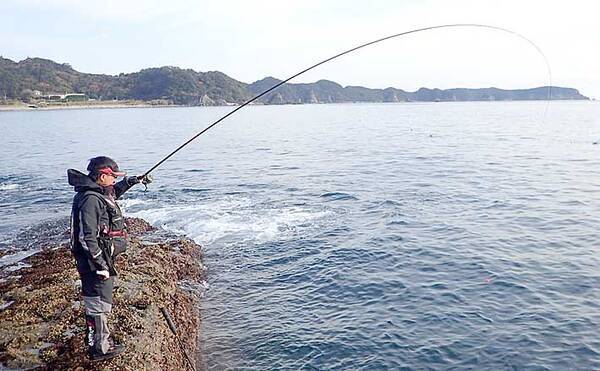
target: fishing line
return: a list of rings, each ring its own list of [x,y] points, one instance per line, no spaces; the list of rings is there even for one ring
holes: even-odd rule
[[[416,29],[411,30],[387,36],[362,44],[327,58],[291,76],[268,89],[253,97],[220,118],[178,147],[148,170],[140,177],[145,177],[175,154],[197,138],[227,118],[246,106],[293,79],[319,66],[345,55],[366,47],[391,39],[415,33],[444,28],[483,28],[505,32],[516,36],[524,40],[534,47],[542,57],[546,65],[548,76],[548,94],[547,103],[544,115],[546,115],[548,108],[548,104],[551,99],[552,89],[552,75],[549,62],[542,50],[531,40],[517,32],[501,27],[482,24],[466,24],[451,24],[439,25]]]

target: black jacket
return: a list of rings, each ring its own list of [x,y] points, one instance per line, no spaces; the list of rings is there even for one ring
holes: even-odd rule
[[[111,187],[102,187],[85,174],[70,168],[67,172],[69,183],[77,193],[74,197],[71,215],[71,248],[76,260],[77,268],[80,274],[98,271],[105,271],[114,272],[112,257],[112,251],[106,251],[106,244],[103,244],[103,239],[106,240],[106,234],[111,228],[111,219],[122,218],[121,211],[115,201],[132,186],[137,183],[130,178],[126,178]]]

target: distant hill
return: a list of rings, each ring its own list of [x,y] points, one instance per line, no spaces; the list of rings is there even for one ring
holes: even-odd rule
[[[474,89],[460,88],[443,90],[422,88],[414,92],[408,92],[397,88],[373,89],[357,86],[350,86],[344,87],[332,81],[322,80],[309,84],[287,84],[263,97],[262,101],[268,104],[297,103],[322,103],[345,102],[406,102],[410,101],[421,102],[450,101],[501,101],[524,100],[548,100],[548,86],[529,89],[507,90],[495,88],[486,88]],[[551,100],[589,100],[589,98],[582,95],[576,89],[557,87],[551,87]],[[249,89],[253,94],[257,94],[276,84],[281,81],[271,77],[249,84]]]
[[[87,74],[76,71],[69,64],[59,64],[50,60],[38,58],[29,58],[17,63],[5,58],[0,58],[0,98],[27,100],[35,96],[34,91],[44,95],[55,93],[84,93],[89,98],[101,100],[126,99],[136,99],[145,101],[164,100],[172,104],[191,105],[214,105],[243,102],[251,97],[246,84],[235,80],[220,72],[197,72],[190,69],[185,70],[175,67],[165,67],[144,69],[139,72],[115,76],[98,74]]]
[[[39,100],[50,94],[83,93],[87,98],[99,100],[119,100],[132,99],[146,101],[160,101],[167,104],[190,105],[215,105],[240,104],[281,81],[272,77],[268,77],[249,84],[238,81],[219,71],[202,72],[174,67],[162,67],[145,69],[135,73],[112,75],[82,73],[75,70],[68,64],[60,64],[50,60],[39,58],[28,58],[18,63],[0,56],[0,101],[8,99],[26,101]],[[548,86],[530,89],[506,90],[495,88],[469,89],[464,88],[443,90],[422,88],[414,92],[408,92],[397,88],[373,89],[357,86],[342,86],[329,80],[322,80],[312,83],[286,84],[261,98],[257,103],[274,104],[337,103],[343,102],[474,101],[548,100]],[[552,87],[552,99],[571,100],[589,100],[575,89],[558,87]]]

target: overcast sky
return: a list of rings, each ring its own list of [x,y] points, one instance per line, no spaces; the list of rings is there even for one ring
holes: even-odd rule
[[[434,25],[450,23],[480,23],[511,29],[534,41],[546,55],[551,66],[553,85],[573,87],[588,96],[600,99],[600,2],[594,0],[544,1],[531,0],[473,1],[468,0],[324,1],[255,0],[251,1],[116,0],[98,1],[63,0],[2,0],[0,4],[0,54],[6,58],[21,60],[27,57],[42,57],[69,64],[81,72],[116,74],[137,71],[143,68],[169,65],[201,71],[218,70],[244,82],[252,82],[268,75],[283,79],[316,62],[351,47],[386,35]],[[498,31],[467,28],[461,29],[445,29],[416,34],[385,42],[344,57],[299,78],[295,82],[311,82],[320,79],[332,80],[344,85],[359,85],[381,88],[391,86],[411,91],[424,87],[434,88],[474,87],[526,88],[547,85],[548,77],[545,62],[533,46],[516,36]]]

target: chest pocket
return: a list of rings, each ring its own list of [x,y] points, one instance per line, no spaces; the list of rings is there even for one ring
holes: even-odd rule
[[[107,212],[109,216],[109,230],[108,234],[111,241],[111,254],[113,258],[127,251],[128,244],[127,235],[125,227],[126,227],[120,207],[112,200],[104,196],[104,200],[107,207]]]
[[[113,258],[123,253],[127,250],[128,244],[125,221],[120,208],[113,199],[94,192],[88,194],[99,198],[106,208],[106,212],[108,216],[108,225],[100,224],[100,233],[99,238],[105,241],[108,252],[107,253]]]
[[[107,211],[109,218],[109,233],[113,232],[125,231],[125,224],[122,212],[117,204],[113,201],[106,197],[102,197],[107,207]]]

